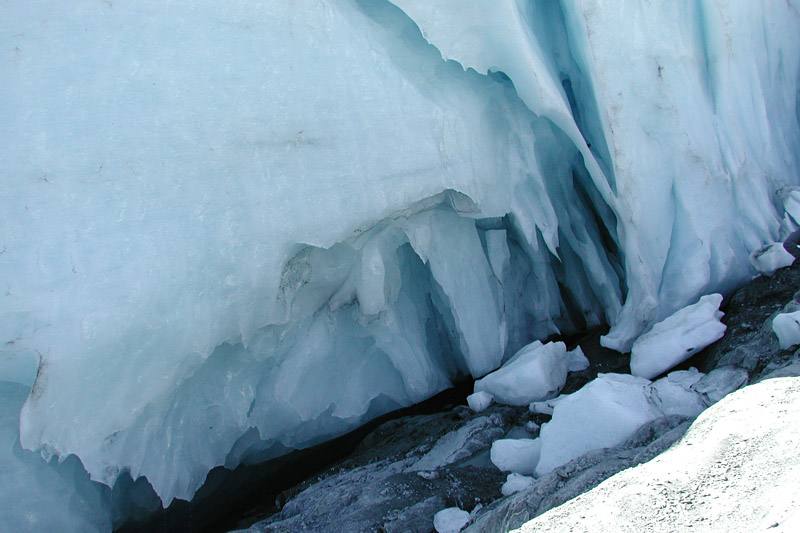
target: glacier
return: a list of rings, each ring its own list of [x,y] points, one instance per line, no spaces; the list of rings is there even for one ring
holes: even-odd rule
[[[119,524],[131,512],[119,480],[144,478],[163,504],[191,498],[212,468],[255,462],[327,440],[387,411],[425,399],[464,377],[484,377],[528,343],[608,323],[604,345],[626,353],[643,331],[708,293],[726,293],[757,274],[749,256],[795,229],[781,202],[800,182],[800,2],[565,0],[475,2],[396,0],[261,0],[221,5],[207,1],[98,0],[3,2],[0,126],[0,379],[15,391],[0,398],[5,418],[18,423],[18,448],[42,492],[72,486],[77,500],[101,503],[59,506],[67,524]],[[5,513],[20,508],[9,493],[0,504]],[[72,470],[78,461],[94,484]]]

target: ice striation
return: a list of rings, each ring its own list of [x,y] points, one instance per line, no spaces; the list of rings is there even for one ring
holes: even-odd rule
[[[101,490],[100,504],[66,509],[62,523],[105,524],[129,515],[118,480],[144,477],[163,503],[191,498],[211,468],[263,460],[340,434],[383,412],[427,398],[464,376],[483,377],[533,340],[608,322],[604,345],[627,352],[640,333],[706,294],[726,292],[757,273],[749,256],[789,232],[799,173],[798,82],[800,78],[800,5],[795,0],[670,2],[567,0],[476,2],[396,0],[318,0],[243,2],[232,5],[184,0],[165,3],[37,0],[7,4],[0,26],[2,50],[0,126],[0,378],[30,390],[19,415],[19,443],[43,457],[25,474],[44,487],[61,460],[79,461],[93,481],[112,486],[122,502],[107,503],[108,489],[84,480],[69,484],[80,499]],[[4,411],[18,412],[17,395],[0,396]],[[18,512],[17,495],[2,500],[3,512]]]

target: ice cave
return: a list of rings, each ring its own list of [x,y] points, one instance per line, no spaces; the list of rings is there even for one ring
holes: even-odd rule
[[[626,354],[656,324],[710,294],[725,295],[760,273],[752,255],[798,228],[800,199],[800,3],[796,0],[614,0],[323,0],[214,2],[191,0],[13,0],[3,3],[0,25],[0,433],[0,516],[9,531],[110,531],[149,508],[191,499],[213,468],[256,463],[335,438],[386,412],[420,402],[464,379],[484,378],[528,344],[608,325],[602,345]],[[673,366],[657,351],[642,367],[647,381]]]

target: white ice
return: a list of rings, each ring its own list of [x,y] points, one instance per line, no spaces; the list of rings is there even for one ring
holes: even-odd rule
[[[786,350],[796,345],[800,344],[800,311],[789,313],[782,313],[777,315],[772,322],[772,329],[779,341],[780,348]]]
[[[535,470],[536,475],[543,475],[591,450],[612,446],[622,442],[644,423],[664,415],[653,402],[650,395],[650,380],[623,374],[601,374],[578,391],[566,397],[555,406],[552,420],[542,426],[540,433],[541,455]]]
[[[457,507],[451,507],[437,512],[434,516],[434,527],[437,533],[457,533],[463,529],[470,521],[470,513]]]
[[[690,417],[697,417],[707,406],[700,394],[694,390],[693,386],[706,376],[693,367],[689,370],[672,372],[666,376],[652,383],[653,397],[655,404],[664,414],[669,415],[675,414]]]
[[[568,372],[574,372],[581,371],[587,369],[590,365],[589,359],[585,356],[583,351],[580,346],[578,346],[572,350],[568,352],[569,361],[568,365]]]
[[[541,449],[540,458],[534,473],[542,475],[590,451],[621,444],[645,423],[667,415],[697,416],[709,405],[702,390],[697,390],[711,374],[705,375],[693,368],[686,371],[676,371],[652,383],[648,379],[622,374],[601,374],[575,393],[564,397],[556,404],[551,421],[542,425],[540,433]],[[718,393],[725,387],[715,380],[707,388]]]
[[[610,9],[594,0],[515,2],[298,0],[226,3],[198,0],[162,2],[33,0],[7,3],[0,23],[0,277],[0,378],[17,381],[31,391],[19,417],[20,443],[49,458],[77,456],[93,479],[112,486],[122,472],[145,477],[163,502],[191,498],[213,467],[265,459],[273,450],[314,445],[392,409],[425,399],[467,375],[480,379],[532,340],[609,323],[604,345],[626,352],[640,333],[706,293],[727,292],[756,273],[748,256],[786,233],[783,208],[774,193],[800,179],[797,83],[800,75],[800,21],[796,2],[649,2],[621,0]],[[13,498],[2,503],[4,513],[19,507]]]
[[[647,378],[653,378],[682,362],[723,336],[727,327],[719,321],[724,314],[718,309],[723,299],[721,294],[712,294],[701,297],[697,302],[678,311],[652,327],[648,332],[637,339],[631,350],[631,373],[636,376]]]
[[[543,345],[538,341],[524,347],[499,369],[476,381],[474,387],[475,392],[485,392],[491,395],[497,403],[509,405],[525,405],[535,401],[547,399],[556,395],[565,383],[571,358],[567,354],[564,342],[553,342]]]
[[[506,496],[525,490],[533,484],[534,478],[530,476],[526,476],[515,473],[510,473],[507,477],[506,481],[501,488],[501,493]]]
[[[777,242],[765,246],[752,253],[750,257],[751,262],[756,270],[761,274],[771,276],[777,270],[791,265],[795,259],[783,246],[782,242]]]
[[[480,391],[467,396],[468,407],[476,412],[480,412],[484,410],[489,407],[494,400],[491,394],[484,391]]]
[[[490,454],[490,458],[492,462],[498,469],[523,475],[529,475],[533,474],[539,459],[541,448],[541,443],[539,439],[506,439],[499,439],[492,443]]]

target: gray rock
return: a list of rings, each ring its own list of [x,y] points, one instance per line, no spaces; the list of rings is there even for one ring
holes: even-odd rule
[[[747,384],[749,376],[747,370],[736,366],[728,365],[729,366],[718,367],[707,374],[691,387],[696,393],[700,394],[707,407],[713,405],[732,392]]]
[[[313,480],[287,492],[282,499],[286,502],[279,513],[250,527],[247,531],[258,532],[345,531],[349,532],[386,531],[431,531],[435,513],[447,507],[455,506],[469,510],[499,498],[505,475],[489,465],[467,464],[469,459],[488,450],[492,442],[526,420],[526,409],[495,405],[478,415],[462,407],[438,414],[410,417],[387,422],[368,435],[349,459],[334,466]]]

